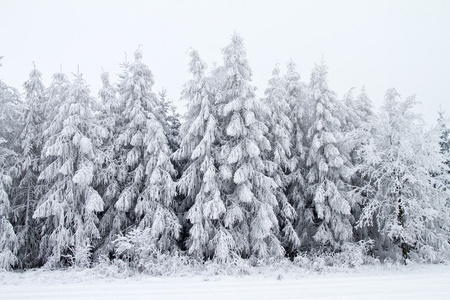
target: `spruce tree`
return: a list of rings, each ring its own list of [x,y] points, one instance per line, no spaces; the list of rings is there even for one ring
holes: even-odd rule
[[[221,219],[219,231],[212,240],[215,250],[215,257],[219,260],[225,260],[237,254],[245,257],[252,256],[258,258],[276,257],[285,254],[278,238],[279,225],[274,211],[278,205],[275,193],[277,186],[276,182],[267,175],[270,164],[263,159],[263,152],[271,150],[270,143],[266,136],[268,128],[262,121],[268,114],[261,102],[257,100],[254,93],[255,89],[250,83],[252,74],[247,58],[242,38],[234,33],[231,43],[223,49],[224,61],[224,79],[218,96],[219,102],[218,107],[220,116],[218,123],[220,144],[218,165],[220,174],[220,196],[227,210]]]
[[[15,227],[19,238],[20,248],[20,254],[19,259],[23,267],[29,267],[34,266],[38,263],[39,245],[41,224],[32,217],[38,201],[43,193],[43,186],[38,184],[38,180],[41,163],[41,153],[44,140],[42,128],[45,121],[45,118],[43,109],[46,104],[45,88],[42,82],[42,75],[35,67],[30,73],[30,79],[23,84],[26,92],[25,102],[26,108],[23,117],[24,126],[20,135],[21,145],[21,150],[20,163],[21,167],[18,178],[19,182],[17,189],[18,191],[14,197],[14,208],[15,212],[18,217],[15,223]]]
[[[102,141],[96,161],[98,165],[97,172],[94,180],[96,188],[102,197],[104,204],[104,212],[101,216],[98,228],[102,238],[101,243],[98,247],[99,254],[108,254],[112,252],[114,248],[112,242],[121,231],[121,224],[124,217],[114,206],[120,190],[120,184],[117,179],[117,175],[119,166],[119,160],[120,147],[117,142],[119,131],[121,124],[121,117],[120,113],[123,109],[117,97],[117,91],[110,81],[108,72],[101,73],[102,86],[98,94],[102,104],[102,108],[98,117],[101,125],[106,130],[106,134]]]
[[[9,269],[18,262],[17,255],[19,244],[18,239],[11,223],[11,213],[10,190],[12,183],[12,175],[16,175],[17,171],[16,162],[18,158],[17,151],[17,143],[15,142],[19,134],[21,125],[20,118],[21,105],[18,91],[6,84],[0,78],[0,269]]]
[[[291,256],[295,254],[299,247],[307,245],[310,238],[310,233],[308,232],[313,215],[311,208],[307,208],[305,193],[306,184],[305,179],[305,159],[307,147],[306,142],[306,135],[311,117],[311,107],[307,97],[307,87],[300,80],[300,75],[296,70],[296,65],[292,59],[287,64],[287,71],[284,78],[286,98],[290,108],[288,116],[292,122],[292,130],[291,134],[292,146],[291,171],[289,175],[289,184],[287,193],[288,199],[297,214],[293,224],[299,240],[293,239],[292,242]],[[288,226],[284,231],[291,230]]]
[[[12,151],[3,146],[7,141],[0,135],[0,269],[9,269],[17,263],[17,254],[19,246],[19,242],[12,225],[11,226],[10,219],[11,207],[9,199],[8,190],[12,183],[12,178],[9,176],[8,167],[11,163],[11,161],[17,158],[16,154]]]
[[[176,244],[176,240],[179,236],[180,226],[178,219],[174,211],[173,202],[176,192],[172,177],[176,172],[170,160],[171,153],[163,123],[163,117],[160,112],[159,98],[151,90],[154,83],[153,76],[148,67],[142,63],[142,52],[139,48],[135,53],[135,62],[128,66],[127,73],[123,78],[119,86],[120,101],[124,103],[123,120],[123,125],[118,139],[119,145],[124,151],[120,163],[118,175],[118,181],[123,186],[115,206],[117,210],[130,213],[131,209],[135,213],[141,229],[148,228],[152,239],[159,250],[167,250],[173,248]]]
[[[353,233],[351,208],[352,204],[349,199],[346,184],[349,179],[349,173],[350,162],[348,154],[343,146],[343,136],[340,112],[340,105],[334,92],[327,87],[327,68],[322,61],[321,65],[316,65],[312,72],[310,84],[310,95],[313,106],[313,119],[307,134],[308,144],[308,153],[306,159],[307,174],[306,178],[308,186],[306,190],[309,203],[307,205],[314,210],[315,218],[310,220],[316,222],[309,225],[317,227],[312,239],[319,245],[329,246],[332,250],[339,249],[343,242],[352,241]]]
[[[220,196],[218,175],[216,167],[217,161],[217,110],[215,106],[215,94],[205,73],[206,65],[200,58],[197,51],[190,51],[191,60],[188,67],[194,78],[187,82],[183,88],[182,97],[189,102],[189,107],[180,131],[181,143],[178,151],[173,156],[178,160],[187,160],[186,166],[180,179],[177,184],[178,189],[184,197],[183,204],[187,209],[186,218],[190,225],[187,243],[188,253],[196,257],[209,257],[213,255],[215,249],[211,246],[212,240],[219,230],[218,221],[225,212],[225,204]]]
[[[67,95],[53,94],[54,99],[67,99],[54,109],[58,112],[44,133],[46,140],[43,149],[43,154],[46,159],[45,165],[38,179],[47,185],[48,189],[41,199],[33,217],[45,219],[41,244],[41,254],[49,267],[57,267],[63,265],[64,261],[81,266],[85,266],[89,264],[92,240],[100,237],[96,224],[98,221],[96,213],[103,211],[103,200],[93,186],[93,177],[95,173],[95,165],[94,161],[95,153],[94,141],[101,136],[103,130],[94,121],[94,99],[89,95],[89,91],[81,75],[77,74],[74,82],[69,88]],[[60,78],[62,74],[58,74],[56,78]],[[60,90],[64,93],[65,89]]]
[[[279,220],[282,234],[281,238],[284,246],[291,254],[301,245],[297,232],[295,230],[295,222],[298,216],[296,211],[292,206],[287,197],[288,188],[292,185],[290,181],[294,177],[290,175],[296,165],[292,163],[293,137],[293,124],[289,117],[291,113],[288,96],[286,90],[286,83],[285,78],[281,77],[279,67],[275,66],[272,75],[265,93],[266,97],[264,99],[265,104],[270,108],[269,131],[268,135],[271,145],[272,150],[268,158],[273,164],[273,169],[270,175],[279,187],[275,190],[275,194],[278,201],[279,210],[277,210]]]

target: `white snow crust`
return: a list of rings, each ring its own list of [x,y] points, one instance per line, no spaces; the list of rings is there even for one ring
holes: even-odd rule
[[[312,273],[304,269],[289,270],[265,268],[255,268],[250,275],[230,276],[195,273],[166,277],[154,277],[138,274],[131,276],[124,273],[108,274],[108,269],[74,269],[53,271],[39,270],[32,270],[24,272],[0,272],[0,300],[17,299],[96,299],[100,300],[127,299],[215,299],[334,299],[446,299],[450,299],[450,265],[418,265],[410,266],[390,265],[392,266],[380,265],[351,269],[329,270],[324,273]]]

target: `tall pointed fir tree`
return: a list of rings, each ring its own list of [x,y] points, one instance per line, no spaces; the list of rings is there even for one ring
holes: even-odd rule
[[[114,249],[113,241],[121,231],[121,224],[123,223],[124,215],[117,211],[114,205],[120,190],[120,184],[118,181],[117,176],[119,165],[120,146],[117,142],[121,123],[121,117],[120,112],[124,110],[116,95],[117,89],[111,84],[108,71],[101,74],[102,86],[98,94],[102,104],[102,108],[99,114],[98,118],[101,125],[107,132],[100,148],[99,155],[95,158],[98,165],[98,171],[94,179],[95,186],[102,197],[104,202],[104,211],[101,215],[98,228],[101,236],[101,244],[97,246],[97,253],[105,255],[112,253]]]
[[[270,170],[271,164],[263,159],[263,152],[271,150],[270,143],[266,136],[268,128],[262,121],[268,114],[261,102],[255,98],[254,88],[250,83],[252,73],[247,58],[242,38],[234,33],[231,43],[223,49],[225,78],[219,93],[219,114],[218,127],[221,131],[219,136],[220,140],[219,158],[218,163],[220,174],[219,190],[226,209],[225,213],[220,218],[220,227],[212,242],[215,252],[215,258],[223,261],[235,255],[246,257],[264,258],[281,256],[285,253],[278,238],[279,227],[275,212],[278,205],[274,190],[278,187],[274,180],[266,175]]]
[[[433,129],[429,131],[425,130],[421,116],[411,112],[416,103],[414,97],[409,97],[403,102],[394,88],[387,91],[380,119],[374,121],[375,134],[361,149],[363,160],[359,166],[358,170],[370,179],[365,190],[369,195],[362,212],[359,222],[359,226],[372,226],[377,229],[372,237],[376,242],[375,249],[381,257],[390,256],[385,250],[391,251],[406,262],[409,257],[435,262],[448,259],[450,252],[450,209],[448,205],[450,194],[447,184],[449,179],[448,155],[442,154],[440,146],[440,130]]]
[[[12,160],[18,158],[15,152],[5,147],[6,140],[0,136],[0,269],[9,269],[17,263],[17,254],[19,246],[19,242],[12,225],[10,222],[11,207],[8,193],[8,189],[12,183],[12,179],[8,171],[8,167]]]
[[[273,169],[270,175],[275,181],[278,187],[275,192],[279,208],[277,212],[280,223],[281,235],[281,239],[285,248],[291,256],[297,250],[301,243],[295,228],[295,222],[298,216],[296,211],[288,200],[287,195],[288,189],[291,185],[290,179],[294,178],[290,176],[294,166],[292,162],[293,138],[293,124],[289,117],[291,111],[286,91],[286,85],[285,78],[280,77],[280,71],[277,65],[273,71],[272,76],[265,91],[264,103],[270,108],[269,131],[268,135],[271,145],[272,151],[270,151],[268,159],[273,163]]]
[[[184,196],[183,204],[187,210],[186,219],[190,225],[187,243],[188,253],[198,258],[212,257],[215,250],[211,242],[220,229],[218,220],[225,214],[225,205],[220,196],[218,176],[216,167],[217,155],[216,151],[217,143],[217,111],[215,105],[214,92],[205,73],[206,65],[200,58],[197,51],[192,50],[190,54],[191,58],[189,68],[194,78],[186,83],[181,96],[189,102],[188,110],[180,132],[181,141],[179,150],[174,154],[175,160],[188,160],[182,175],[177,184],[179,192]]]
[[[67,99],[54,108],[58,113],[44,132],[46,140],[43,149],[43,154],[46,159],[45,167],[40,174],[39,180],[48,185],[48,189],[41,199],[33,216],[35,218],[43,218],[45,223],[42,230],[41,253],[48,267],[58,267],[66,261],[81,266],[85,266],[89,264],[92,240],[100,237],[96,224],[98,221],[96,213],[103,211],[103,200],[93,187],[93,178],[95,170],[94,155],[95,149],[93,143],[101,134],[103,130],[94,121],[94,99],[89,95],[89,91],[81,75],[77,74],[74,82],[69,88],[67,96],[53,94],[58,99]]]
[[[311,224],[315,230],[313,239],[316,244],[331,247],[332,250],[339,249],[343,242],[352,240],[353,232],[351,208],[352,204],[349,200],[346,184],[349,179],[349,173],[350,162],[348,154],[343,146],[343,139],[342,126],[339,114],[342,110],[334,92],[327,87],[327,68],[322,61],[321,65],[316,65],[312,72],[310,84],[310,95],[313,106],[313,120],[307,134],[309,148],[306,160],[307,173],[306,178],[308,186],[306,190],[308,199],[308,208],[313,210],[315,217],[310,220],[315,222]]]
[[[0,79],[0,269],[10,269],[13,265],[17,263],[18,239],[10,222],[11,210],[10,198],[8,193],[12,183],[11,168],[17,159],[17,153],[15,152],[14,141],[17,138],[20,122],[17,121],[20,115],[20,109],[19,96],[17,91],[6,84]]]
[[[296,212],[294,227],[299,240],[292,240],[292,244],[291,255],[295,255],[296,251],[300,247],[307,245],[310,238],[309,230],[313,215],[306,205],[305,190],[306,186],[305,177],[306,136],[310,120],[311,108],[307,100],[307,87],[300,80],[300,75],[296,70],[296,65],[292,59],[287,64],[287,71],[284,78],[286,98],[290,108],[288,116],[292,122],[292,151],[291,166],[292,170],[289,176],[289,183],[287,194],[289,201]]]
[[[46,106],[45,88],[42,82],[42,73],[35,68],[30,72],[30,79],[23,84],[26,92],[25,102],[26,108],[23,116],[24,126],[20,136],[22,151],[20,161],[21,167],[18,178],[19,182],[17,192],[14,197],[14,209],[17,216],[15,224],[16,231],[18,235],[20,245],[19,258],[22,267],[29,267],[36,266],[39,262],[40,225],[38,221],[32,218],[35,209],[40,197],[43,193],[43,187],[38,182],[41,163],[41,154],[43,143],[43,134],[42,130],[45,119],[43,108]]]
[[[128,75],[124,77],[119,86],[120,101],[124,103],[125,108],[123,112],[123,127],[119,136],[119,145],[126,151],[122,159],[118,174],[118,181],[123,187],[114,208],[125,213],[133,210],[139,223],[139,228],[144,230],[144,234],[148,234],[158,250],[168,250],[175,247],[181,227],[178,219],[174,211],[173,202],[176,190],[172,177],[176,173],[170,160],[171,153],[163,124],[163,117],[160,113],[159,99],[151,90],[154,83],[153,76],[148,67],[142,63],[142,52],[139,48],[135,53],[135,60],[128,68]]]
[[[168,99],[167,92],[164,88],[158,92],[160,106],[160,110],[162,117],[163,128],[164,128],[168,142],[169,147],[172,153],[176,152],[179,149],[181,140],[180,131],[181,124],[180,120],[181,116],[177,111],[173,101]],[[175,180],[177,180],[181,177],[185,160],[171,158],[171,161],[175,169],[176,173]],[[182,205],[180,205],[182,201],[181,195],[177,195],[175,198],[175,207],[177,214],[182,213]]]

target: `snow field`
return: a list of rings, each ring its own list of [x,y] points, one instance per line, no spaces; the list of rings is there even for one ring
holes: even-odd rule
[[[296,272],[279,272],[263,270],[260,274],[239,277],[225,276],[207,276],[195,275],[191,277],[152,277],[141,275],[125,278],[104,277],[100,274],[87,270],[45,271],[41,270],[18,273],[6,272],[0,273],[0,300],[17,299],[96,299],[100,300],[127,299],[231,299],[397,299],[450,299],[450,267],[446,265],[389,266],[379,266],[364,267],[357,269],[343,269],[326,274],[308,274],[305,270]]]

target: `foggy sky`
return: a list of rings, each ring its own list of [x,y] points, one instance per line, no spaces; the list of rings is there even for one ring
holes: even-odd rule
[[[188,70],[189,57],[187,53],[190,48],[197,49],[210,68],[214,62],[222,64],[221,49],[227,45],[235,31],[243,37],[253,74],[253,84],[259,88],[258,96],[262,96],[274,66],[278,63],[284,73],[287,60],[294,59],[303,81],[309,81],[310,72],[314,65],[324,59],[329,68],[329,86],[341,97],[352,87],[360,89],[363,85],[377,108],[382,104],[385,91],[394,86],[403,98],[417,93],[417,100],[423,103],[418,108],[428,123],[435,123],[439,106],[450,114],[450,1],[264,1],[180,1],[24,1],[0,0],[0,56],[4,56],[0,70],[0,77],[5,83],[21,89],[33,66],[33,61],[42,73],[45,85],[50,85],[51,75],[61,69],[72,79],[71,73],[79,67],[91,89],[91,94],[96,96],[101,85],[100,76],[102,68],[111,73],[113,81],[120,70],[119,64],[124,61],[126,51],[128,60],[132,60],[134,50],[142,43],[144,54],[143,62],[151,68],[155,81],[154,92],[166,87],[169,97],[179,106],[183,105],[179,100],[181,88],[190,77]]]

